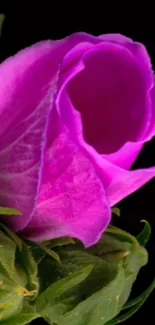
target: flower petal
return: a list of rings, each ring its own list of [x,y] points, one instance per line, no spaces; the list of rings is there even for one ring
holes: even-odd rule
[[[119,149],[119,150],[112,154],[104,155],[103,154],[103,158],[107,159],[110,162],[115,165],[127,170],[130,169],[133,164],[137,158],[142,149],[144,145],[142,142],[128,142],[123,146]]]
[[[147,141],[151,139],[154,135],[155,137],[155,76],[154,78],[154,85],[152,89],[150,90],[150,94],[152,109],[152,114],[150,124],[144,136],[144,137],[143,141]]]
[[[148,83],[148,87],[149,89],[152,85],[153,80],[152,73],[152,67],[151,60],[146,49],[144,45],[138,42],[135,42],[131,39],[123,35],[119,34],[103,34],[105,35],[100,35],[99,38],[100,40],[104,40],[106,42],[111,42],[119,44],[129,49],[141,66],[141,68],[143,71],[145,75],[147,83]]]
[[[0,197],[0,201],[2,205],[19,209],[23,215],[4,219],[13,229],[17,231],[21,229],[27,224],[30,219],[36,204],[40,181],[44,150],[46,142],[46,135],[49,112],[52,106],[52,99],[54,91],[55,81],[49,70],[49,63],[51,59],[51,49],[50,42],[45,42],[32,47],[21,52],[15,56],[5,61],[0,67],[0,119],[1,123],[0,136],[0,184],[1,190]]]
[[[140,143],[127,143],[119,150],[115,153],[106,156],[108,160],[117,165],[123,168],[128,169],[132,166],[143,146],[143,142],[150,140],[155,133],[155,127],[154,129],[155,119],[155,86],[154,88],[155,80],[153,74],[151,60],[147,51],[144,45],[138,42],[135,42],[131,39],[123,35],[119,34],[106,34],[98,36],[101,41],[103,40],[106,42],[108,41],[123,45],[124,47],[129,49],[141,66],[145,76],[145,80],[147,80],[149,94],[151,98],[150,106],[151,108],[150,121],[147,128],[143,138]]]
[[[112,206],[113,206],[126,197],[134,192],[140,188],[148,182],[153,178],[155,177],[155,167],[151,167],[153,168],[139,169],[140,170],[127,171],[122,169],[115,171],[116,175],[109,186],[107,192],[111,207]],[[116,168],[114,165],[112,168]]]
[[[104,42],[98,45],[85,53],[82,59],[74,64],[66,81],[66,90],[64,84],[59,93],[57,100],[58,110],[63,121],[70,131],[71,127],[74,133],[80,128],[80,124],[82,119],[83,135],[85,140],[97,150],[100,154],[110,154],[115,152],[120,149],[122,145],[129,141],[136,141],[141,138],[148,126],[150,115],[150,104],[144,76],[137,62],[129,51],[123,47],[118,45]],[[63,93],[66,92],[68,96],[67,117],[62,104],[66,95]],[[60,79],[63,78],[63,69],[61,72]],[[79,119],[79,128],[77,125]]]
[[[1,204],[21,210],[23,216],[10,218],[6,220],[13,229],[17,231],[23,229],[30,219],[36,205],[39,188],[44,153],[44,149],[46,142],[47,124],[49,117],[49,113],[52,107],[52,102],[56,84],[59,67],[64,56],[70,49],[80,42],[87,41],[91,41],[95,42],[95,37],[80,33],[59,41],[44,41],[22,51],[3,62],[0,66],[0,119],[1,123],[0,134],[0,186],[1,188],[0,199]]]
[[[119,167],[113,164],[106,159],[102,156],[97,153],[92,147],[87,144],[84,140],[80,139],[80,141],[77,141],[78,145],[86,156],[87,156],[92,163],[97,173],[102,181],[103,186],[106,190],[106,193],[108,197],[108,201],[110,202],[110,206],[114,205],[123,199],[137,190],[151,180],[155,175],[155,167],[143,169],[129,171]]]
[[[87,246],[89,246],[97,242],[110,220],[110,211],[109,206],[101,180],[98,177],[94,168],[87,157],[83,154],[81,150],[68,139],[68,135],[63,133],[56,140],[51,148],[47,153],[39,202],[36,211],[24,232],[24,235],[31,240],[39,242],[57,237],[70,236],[78,238]]]

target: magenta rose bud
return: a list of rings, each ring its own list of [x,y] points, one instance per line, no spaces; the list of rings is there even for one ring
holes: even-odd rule
[[[22,51],[4,62],[0,66],[0,189],[0,205],[16,208],[22,212],[22,216],[15,216],[7,219],[9,226],[15,231],[21,231],[25,237],[36,242],[40,242],[63,236],[70,236],[78,238],[87,246],[96,243],[110,222],[112,206],[139,188],[155,176],[155,167],[131,171],[129,170],[145,143],[155,135],[155,97],[154,78],[149,57],[144,46],[118,34],[110,34],[97,37],[80,33],[59,41],[44,41]]]

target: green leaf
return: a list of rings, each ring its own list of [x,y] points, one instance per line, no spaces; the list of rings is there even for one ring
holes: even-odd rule
[[[1,323],[0,324],[3,325],[26,325],[30,323],[32,321],[40,317],[40,316],[36,311],[35,307],[30,305],[26,305],[19,314],[13,317],[12,318]]]
[[[24,269],[27,275],[28,279],[28,287],[27,285],[28,290],[32,292],[32,295],[31,300],[35,300],[38,294],[39,288],[38,269],[37,264],[34,258],[30,249],[27,244],[23,242],[22,250],[21,252],[17,252],[17,260],[20,262]]]
[[[56,281],[69,275],[76,271],[78,271],[90,264],[94,266],[93,270],[90,275],[86,285],[82,284],[83,288],[80,287],[81,295],[86,294],[92,293],[99,288],[100,288],[114,278],[117,270],[116,266],[96,256],[91,255],[87,250],[81,250],[75,245],[71,245],[65,248],[60,248],[58,252],[61,260],[61,264],[56,263],[53,259],[47,258],[43,259],[39,266],[39,276],[41,280],[41,291],[45,290],[48,286]]]
[[[17,314],[18,314],[19,311],[21,311],[21,309],[23,302],[24,298],[22,295],[18,295],[16,291],[12,289],[12,291],[11,292],[11,288],[9,288],[9,292],[8,293],[4,293],[3,291],[2,295],[0,292],[0,321],[8,319]]]
[[[112,213],[118,216],[119,218],[120,216],[120,209],[117,207],[113,207],[112,209]]]
[[[113,233],[106,233],[98,244],[88,250],[90,252],[101,257],[105,260],[110,261],[113,263],[119,263],[122,259],[124,268],[126,281],[125,282],[124,289],[120,297],[119,301],[121,306],[126,302],[129,296],[134,282],[136,278],[141,267],[147,263],[148,259],[148,255],[146,251],[138,242],[134,237],[127,233],[120,230],[116,228]],[[118,233],[121,232],[121,235]]]
[[[106,231],[106,233],[110,234],[110,235],[115,237],[117,239],[123,242],[127,242],[131,244],[132,244],[133,250],[135,249],[136,251],[139,247],[139,244],[135,237],[125,231],[122,230],[113,226],[109,226]]]
[[[19,266],[14,268],[14,272],[12,280],[7,277],[1,270],[0,273],[0,321],[8,319],[17,314],[20,312],[23,306],[24,296],[25,290],[23,290],[27,283],[27,279],[26,275],[22,269]]]
[[[33,245],[33,247],[31,244],[30,248],[33,256],[37,264],[38,265],[39,265],[46,255],[45,251],[44,251],[37,246]]]
[[[65,238],[61,238],[55,239],[50,241],[49,244],[50,248],[63,246],[71,244],[75,244],[75,241],[70,237],[63,237]],[[46,242],[45,243],[46,245]]]
[[[12,320],[15,316],[16,321],[18,315],[22,312],[23,304],[27,301],[34,300],[38,294],[39,286],[39,282],[37,276],[37,265],[32,255],[30,250],[27,245],[23,241],[22,250],[18,251],[16,243],[7,235],[0,230],[0,323],[10,321],[11,325],[13,323]],[[6,233],[8,229],[4,226]]]
[[[5,17],[5,15],[4,14],[0,14],[0,36],[1,34],[3,25]]]
[[[11,278],[13,277],[14,269],[15,257],[16,249],[16,245],[14,241],[6,235],[0,230],[0,266],[5,270],[7,275]]]
[[[42,244],[38,245],[38,247],[42,249],[46,254],[50,256],[54,259],[59,263],[60,263],[60,258],[58,254],[54,251],[50,249]]]
[[[127,242],[122,241],[116,237],[112,234],[104,233],[104,234],[100,241],[95,245],[87,249],[88,252],[94,255],[96,255],[103,258],[106,258],[107,255],[111,253],[114,255],[117,253],[127,253],[131,247],[131,244],[127,244],[129,243]]]
[[[117,271],[117,266],[108,262],[108,261],[102,259],[97,256],[90,255],[87,251],[86,249],[82,251],[79,250],[75,247],[67,249],[59,250],[59,254],[61,259],[61,272],[66,276],[85,267],[90,264],[93,265],[93,269],[91,273],[84,283],[82,283],[78,289],[79,292],[86,297],[100,289],[104,286],[106,285],[115,278]],[[61,276],[61,273],[58,274]]]
[[[59,252],[61,259],[61,264],[59,265],[52,260],[48,260],[48,264],[45,263],[46,260],[43,260],[40,266],[42,265],[42,268],[49,271],[49,278],[51,281],[51,276],[54,277],[54,273],[56,278],[52,278],[53,282],[57,279],[57,276],[61,277],[65,277],[67,283],[68,279],[67,274],[74,274],[75,269],[77,271],[89,264],[94,265],[93,269],[89,276],[84,281],[68,292],[67,296],[60,297],[60,301],[58,301],[54,305],[50,303],[48,310],[44,310],[44,317],[51,325],[63,312],[63,314],[77,306],[80,302],[84,300],[90,296],[94,293],[99,292],[100,289],[106,287],[116,276],[118,271],[118,267],[110,263],[99,258],[99,257],[88,254],[86,250],[84,251],[80,251],[72,247],[64,249],[60,249]],[[45,276],[47,281],[48,275],[46,271]],[[43,278],[43,274],[39,277]],[[58,283],[58,281],[54,283]]]
[[[140,297],[136,299],[137,300],[136,305],[127,312],[117,317],[110,322],[107,323],[107,325],[113,325],[118,324],[125,321],[135,314],[142,306],[145,302],[151,293],[155,288],[155,278],[149,287]],[[135,300],[132,302],[132,305],[130,302],[130,308],[133,304],[133,302],[134,302],[135,305]]]
[[[22,241],[20,237],[15,233],[10,230],[9,228],[4,225],[5,224],[0,223],[1,228],[5,231],[8,236],[16,243],[20,251],[22,250]]]
[[[148,221],[146,220],[141,220],[141,222],[145,223],[144,227],[143,229],[137,237],[137,239],[141,245],[145,247],[145,246],[149,240],[150,239],[151,231],[151,227]]]
[[[11,208],[4,207],[0,206],[0,215],[12,216],[16,215],[20,216],[18,215],[22,215],[22,214],[19,210]]]
[[[142,302],[143,300],[143,304],[147,298],[148,298],[151,293],[155,288],[155,279],[154,279],[149,287],[140,295],[134,299],[130,300],[123,306],[122,310],[128,309]]]
[[[145,249],[139,245],[136,245],[138,249],[136,251],[132,249],[132,245],[131,248],[130,253],[123,258],[124,280],[120,294],[117,294],[115,297],[117,296],[117,309],[115,309],[116,315],[117,315],[128,298],[130,294],[132,286],[141,267],[147,263],[147,253]],[[79,306],[85,302],[82,302],[74,309],[70,312],[64,315],[63,316],[63,321],[61,317],[57,322],[58,325],[69,325],[74,324],[72,325],[87,324],[89,325],[94,324],[104,324],[115,316],[112,313],[112,307],[110,304],[109,309],[106,303],[109,294],[105,293],[105,296],[99,298],[98,302],[100,306],[101,306],[104,301],[104,306],[99,308],[102,310],[102,315],[100,312],[90,316],[86,316],[82,315],[82,311]],[[94,301],[90,309],[90,310],[94,308],[97,299],[96,295]],[[77,324],[75,320],[77,318],[76,314],[80,315],[81,323],[78,320]],[[83,311],[87,310],[88,312],[89,306],[84,306]],[[110,285],[110,284],[104,286],[104,291]],[[93,285],[87,282],[88,288]],[[128,242],[127,244],[127,250],[129,247]],[[118,287],[121,283],[119,280]],[[94,294],[97,295],[100,291]],[[85,303],[88,302],[86,298]],[[89,300],[93,295],[88,298]],[[94,276],[95,280],[97,278]],[[99,320],[102,318],[102,321]],[[103,241],[104,243],[104,236]],[[112,288],[111,291],[112,293]],[[104,300],[105,298],[105,303]]]
[[[145,249],[139,245],[139,248],[136,252],[135,250],[130,253],[125,259],[124,263],[125,277],[126,279],[124,289],[120,298],[120,302],[121,306],[126,302],[131,292],[133,284],[134,283],[141,268],[142,267],[147,264],[148,259],[148,255]]]
[[[51,322],[51,318],[53,314],[53,313],[58,316],[60,312],[64,312],[64,307],[68,309],[69,308],[70,310],[70,306],[74,305],[75,301],[73,300],[78,300],[74,297],[69,298],[68,304],[64,304],[64,300],[67,298],[63,295],[66,293],[71,289],[76,286],[87,278],[91,272],[94,266],[90,265],[77,272],[75,272],[71,275],[60,280],[56,282],[47,288],[37,299],[36,306],[38,314],[39,312],[43,318]]]
[[[111,319],[118,315],[129,296],[134,282],[141,267],[147,263],[147,251],[139,243],[135,237],[121,230],[114,227],[110,227],[109,231],[105,233],[99,243],[89,249],[85,249],[82,244],[76,241],[74,245],[69,245],[66,247],[56,247],[56,251],[59,255],[61,260],[61,264],[57,263],[46,255],[39,264],[39,276],[41,280],[41,292],[47,292],[48,288],[62,280],[67,281],[69,275],[79,271],[88,265],[93,265],[93,270],[85,280],[65,292],[60,296],[54,302],[50,299],[44,300],[44,307],[41,313],[44,318],[49,324],[64,325],[94,325],[99,324],[103,325]],[[112,298],[112,305],[107,301],[108,294],[106,290],[114,282],[117,277],[119,272],[123,273],[123,280],[114,288],[118,288],[117,293],[111,289]],[[46,304],[48,300],[48,307],[46,310]]]
[[[106,324],[108,320],[112,319],[118,312],[119,308],[119,298],[123,289],[124,283],[124,272],[122,267],[120,266],[117,274],[114,280],[100,290],[95,293],[85,300],[77,305],[74,309],[66,313],[65,315],[59,316],[55,319],[54,317],[54,322],[59,325],[81,325],[85,324],[90,325],[96,325],[94,324],[101,325]]]
[[[46,307],[46,299],[50,299],[49,303],[53,302],[67,291],[81,282],[85,280],[92,271],[93,270],[93,266],[92,265],[88,265],[88,266],[79,271],[75,272],[69,276],[65,277],[65,278],[58,281],[57,281],[48,288],[38,297],[37,302],[37,308],[42,310],[42,308]]]

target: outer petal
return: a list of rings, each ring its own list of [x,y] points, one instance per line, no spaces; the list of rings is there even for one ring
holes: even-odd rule
[[[76,34],[61,41],[57,41],[53,42],[49,41],[42,42],[22,51],[15,56],[5,61],[0,67],[0,120],[1,124],[0,133],[0,186],[1,190],[0,197],[0,204],[10,207],[18,208],[23,214],[23,216],[9,218],[8,223],[17,231],[23,229],[31,218],[37,201],[46,140],[47,124],[54,94],[58,71],[61,61],[68,50],[80,42],[87,41],[95,41],[96,38],[80,33],[82,34]]]
[[[122,170],[124,169],[117,170],[116,174],[108,188],[107,192],[110,203],[111,206],[115,205],[115,204],[134,192],[140,188],[153,178],[155,177],[155,166],[151,168],[142,169],[130,171]],[[111,167],[114,168],[116,167]]]
[[[144,185],[153,178],[155,177],[155,167],[143,169],[128,171],[115,165],[111,163],[106,159],[105,159],[100,155],[91,147],[84,142],[80,141],[79,145],[81,149],[89,158],[96,169],[96,171],[102,181],[104,188],[106,188],[108,198],[111,207],[123,199],[137,190]]]
[[[23,216],[5,219],[13,229],[17,231],[21,229],[27,224],[30,219],[36,204],[40,181],[41,172],[43,161],[44,150],[46,142],[46,136],[48,117],[50,109],[52,105],[52,100],[54,89],[55,78],[50,74],[48,65],[50,61],[51,46],[50,42],[45,42],[25,50],[4,62],[0,67],[0,119],[1,123],[0,136],[0,188],[1,186],[0,201],[1,205],[17,208],[23,213]],[[49,84],[52,79],[51,85]]]
[[[101,180],[99,179],[93,166],[89,160],[78,147],[68,140],[68,135],[63,133],[56,140],[51,148],[47,152],[45,167],[44,171],[39,203],[37,207],[36,211],[24,232],[25,236],[34,241],[41,242],[41,241],[63,236],[72,236],[82,240],[86,246],[90,246],[98,241],[102,233],[107,226],[110,220],[110,211],[109,206]]]

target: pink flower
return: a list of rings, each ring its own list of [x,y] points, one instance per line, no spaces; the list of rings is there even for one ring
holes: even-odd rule
[[[99,238],[110,222],[111,214],[111,207],[150,180],[155,174],[155,167],[141,170],[128,171],[145,143],[153,137],[155,132],[155,109],[154,105],[155,97],[154,78],[149,57],[144,46],[121,35],[105,35],[98,37],[80,33],[59,41],[44,41],[24,50],[2,63],[0,67],[0,183],[0,204],[5,206],[19,209],[24,215],[8,218],[9,225],[16,231],[21,231],[30,239],[38,242],[62,236],[71,236],[81,239],[86,246],[94,244]]]

